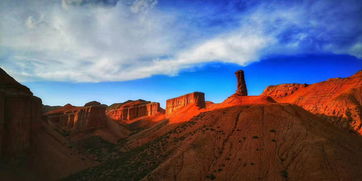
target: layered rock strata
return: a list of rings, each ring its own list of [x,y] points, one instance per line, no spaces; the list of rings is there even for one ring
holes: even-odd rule
[[[178,110],[188,105],[194,104],[200,108],[205,108],[205,97],[204,93],[200,92],[194,92],[189,94],[188,94],[178,97],[170,99],[166,101],[166,114],[169,114]]]
[[[113,120],[120,121],[127,121],[135,119],[146,116],[153,116],[159,114],[163,114],[165,110],[161,108],[159,103],[141,100],[137,100],[135,101],[127,101],[123,103],[111,105],[107,110],[107,116]]]
[[[42,102],[40,98],[33,96],[33,94],[28,88],[24,86],[19,83],[0,68],[0,157],[4,156],[8,158],[26,154],[29,150],[31,142],[32,136],[31,132],[39,123],[40,125],[42,106]]]
[[[67,131],[83,131],[105,127],[106,123],[106,117],[105,113],[106,107],[105,105],[97,104],[87,104],[83,107],[76,107],[68,104],[63,107],[49,112],[45,114],[46,119],[48,123],[63,129]]]
[[[266,95],[272,97],[276,99],[282,98],[290,95],[297,91],[301,88],[304,88],[308,86],[308,84],[303,84],[292,83],[288,84],[274,85],[268,87],[264,90],[263,95]]]

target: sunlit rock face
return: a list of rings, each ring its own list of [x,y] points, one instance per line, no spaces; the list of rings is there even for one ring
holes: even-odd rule
[[[46,113],[45,118],[49,124],[67,131],[76,132],[89,130],[101,128],[105,127],[106,123],[106,116],[105,114],[106,106],[93,102],[91,102],[86,104],[86,105],[82,107],[78,107],[68,104],[60,108]]]
[[[182,108],[189,105],[193,104],[199,107],[200,108],[205,108],[205,97],[204,93],[200,92],[192,92],[194,93],[187,94],[182,96],[167,100],[166,103],[166,114],[169,114]]]
[[[29,89],[19,83],[0,68],[0,157],[5,157],[9,158],[18,156],[26,154],[29,150],[31,142],[31,131],[35,128],[40,124],[42,107],[42,102],[40,98],[35,97]]]
[[[354,130],[360,134],[362,134],[362,81],[362,70],[351,77],[330,79],[322,82],[309,85],[303,84],[284,84],[275,86],[271,86],[266,89],[262,95],[273,97],[276,101],[284,103],[292,103],[300,106],[307,110],[328,120],[338,127]]]
[[[307,87],[309,85],[307,84],[303,84],[291,83],[289,84],[282,84],[273,86],[273,85],[268,87],[264,90],[263,95],[266,95],[277,99],[282,98],[288,96],[292,94],[301,88]]]
[[[107,115],[110,119],[118,121],[127,121],[135,119],[146,116],[153,116],[159,114],[163,114],[165,110],[161,108],[159,103],[141,100],[136,100],[134,101],[127,101],[123,103],[115,104],[114,104],[107,108]]]

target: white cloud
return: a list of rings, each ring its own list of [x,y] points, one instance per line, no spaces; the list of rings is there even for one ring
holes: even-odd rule
[[[362,43],[358,42],[352,46],[349,51],[350,51],[350,54],[356,55],[358,57],[362,57]]]
[[[134,68],[145,65],[151,58],[165,55],[173,52],[175,34],[168,32],[166,25],[173,18],[166,15],[151,14],[143,15],[140,8],[136,14],[131,11],[129,7],[119,3],[116,7],[108,8],[96,6],[92,7],[70,6],[63,8],[61,4],[56,3],[48,5],[39,6],[28,1],[30,6],[25,7],[9,3],[8,7],[3,7],[0,14],[2,40],[0,46],[4,47],[11,51],[11,56],[2,61],[11,65],[10,69],[15,75],[24,73],[18,71],[26,71],[27,76],[31,70],[29,79],[41,79],[65,81],[93,81],[116,80],[127,80],[144,76],[133,77],[125,76]],[[142,7],[145,8],[145,2]]]
[[[259,60],[262,56],[275,53],[296,53],[310,51],[304,47],[315,33],[307,31],[293,32],[291,39],[285,42],[280,36],[291,28],[298,29],[309,28],[313,30],[331,27],[326,24],[312,17],[306,18],[306,9],[298,6],[292,6],[287,8],[263,6],[258,6],[242,14],[236,27],[232,30],[222,31],[217,34],[197,38],[204,29],[193,29],[192,25],[179,26],[180,15],[175,12],[165,12],[155,9],[157,0],[136,0],[129,5],[118,3],[115,7],[94,5],[82,6],[82,0],[65,0],[59,1],[39,0],[35,1],[25,0],[20,7],[19,2],[11,0],[0,1],[0,30],[1,36],[0,47],[7,52],[0,52],[0,64],[18,79],[25,81],[40,80],[72,81],[81,82],[116,81],[130,80],[148,77],[156,74],[175,75],[182,69],[191,67],[198,64],[216,61],[235,63],[243,65]],[[343,49],[333,45],[321,47],[320,50],[328,50],[340,53],[348,53],[361,57],[361,41],[354,45]]]
[[[168,65],[173,67],[173,70],[177,71],[180,67],[184,68],[201,63],[216,61],[234,63],[241,65],[245,65],[251,62],[256,61],[260,58],[261,52],[264,49],[268,46],[273,45],[276,41],[271,37],[267,36],[260,32],[250,32],[246,30],[239,29],[239,30],[220,36],[214,38],[206,41],[187,50],[179,52],[176,55],[173,59],[162,60],[155,62],[155,68],[160,66],[157,64],[164,65]]]
[[[134,1],[134,2],[131,7],[131,11],[135,13],[143,13],[147,12],[153,8],[157,3],[157,0],[138,0]]]

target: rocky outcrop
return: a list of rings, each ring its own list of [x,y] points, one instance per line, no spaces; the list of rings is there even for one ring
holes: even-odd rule
[[[118,121],[127,121],[147,116],[152,116],[165,113],[163,112],[165,111],[161,108],[159,103],[142,100],[138,100],[132,101],[131,100],[123,103],[114,104],[107,108],[106,115],[107,113],[107,117],[113,120]]]
[[[262,95],[270,96],[274,98],[276,101],[284,103],[292,103],[300,106],[307,110],[328,120],[335,125],[342,128],[351,129],[362,135],[362,73],[361,71],[350,77],[346,78],[336,78],[307,86],[304,84],[285,84],[277,86],[273,86],[266,89]]]
[[[188,94],[175,98],[170,99],[166,101],[166,114],[169,114],[178,110],[188,105],[194,104],[200,108],[205,108],[205,98],[204,93],[200,92],[194,92],[189,94]]]
[[[35,128],[40,124],[41,118],[42,106],[42,102],[40,98],[35,97],[29,89],[19,83],[0,68],[0,157],[8,157],[6,158],[14,157],[28,153],[31,143],[32,137],[31,131]]]
[[[237,80],[237,88],[236,93],[241,96],[246,96],[248,95],[247,90],[246,84],[244,76],[244,71],[240,70],[236,72],[235,73]]]
[[[223,104],[215,105],[215,106],[219,108],[224,107],[236,106],[245,105],[249,105],[266,104],[275,103],[275,102],[271,97],[267,96],[241,96],[237,94],[233,94],[233,95],[229,97],[225,100],[221,103]],[[210,106],[211,108],[213,107],[211,106]]]
[[[302,84],[293,83],[289,84],[286,84],[274,85],[267,87],[264,91],[262,95],[269,96],[277,99],[282,98],[288,96],[292,94],[301,88],[307,87],[309,85],[307,84]]]
[[[220,104],[217,104],[209,106],[210,109],[216,109],[234,106],[247,105],[266,104],[275,103],[275,102],[271,97],[262,95],[260,96],[248,96],[247,91],[247,87],[245,82],[244,71],[240,70],[236,72],[235,73],[237,80],[237,89],[236,93],[230,96]]]
[[[85,107],[90,106],[97,106],[102,104],[96,101],[92,101],[87,103],[83,106]]]
[[[83,107],[76,107],[68,104],[58,109],[45,113],[45,118],[49,124],[62,129],[66,131],[75,132],[83,131],[101,128],[105,127],[106,123],[106,117],[105,113],[106,107],[105,105],[97,104],[92,104],[94,103],[88,104],[88,103]]]

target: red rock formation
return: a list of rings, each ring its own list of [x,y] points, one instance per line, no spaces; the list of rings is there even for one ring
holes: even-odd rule
[[[106,123],[106,117],[105,112],[107,106],[99,104],[88,103],[83,107],[76,107],[69,104],[65,105],[65,106],[55,110],[49,112],[45,114],[46,119],[49,123],[53,125],[61,128],[67,131],[82,131],[101,128],[105,127]]]
[[[347,78],[337,78],[307,86],[304,84],[286,84],[268,87],[262,95],[270,96],[274,98],[276,101],[284,103],[291,103],[296,104],[311,112],[327,119],[334,124],[339,127],[356,130],[361,135],[362,133],[362,70],[356,74]]]
[[[307,84],[299,84],[294,83],[290,84],[284,84],[273,86],[266,87],[268,88],[264,90],[263,95],[266,95],[277,99],[282,98],[288,96],[292,94],[301,88],[307,87],[309,85]]]
[[[166,101],[166,114],[169,114],[178,110],[188,105],[193,104],[194,104],[200,108],[205,108],[205,98],[204,93],[200,92],[195,92],[188,94],[175,98],[170,99]]]
[[[84,105],[85,107],[88,106],[95,106],[100,105],[102,104],[96,101],[92,101],[90,102],[89,102]]]
[[[193,119],[187,124],[178,127],[176,132],[171,132],[161,142],[169,143],[167,147],[163,145],[162,150],[170,150],[176,148],[173,154],[168,155],[157,168],[145,176],[142,180],[171,180],[175,177],[180,180],[299,180],[353,180],[362,176],[360,156],[362,156],[360,139],[330,126],[320,119],[296,106],[277,104],[250,106],[241,106],[207,112]],[[175,143],[171,140],[181,140]]]
[[[237,89],[236,93],[230,96],[220,104],[215,104],[208,106],[208,108],[213,110],[228,107],[242,105],[249,105],[264,104],[275,103],[275,102],[271,97],[267,96],[247,96],[247,88],[244,77],[244,73],[242,70],[238,70],[240,71],[235,72],[235,74],[237,78]]]
[[[40,124],[41,119],[42,103],[41,99],[35,97],[29,89],[19,83],[0,68],[0,156],[8,157],[17,156],[24,153],[28,152],[31,142],[32,137],[31,130]]]
[[[113,120],[118,121],[124,122],[146,116],[152,116],[165,113],[163,112],[165,111],[161,108],[159,103],[141,100],[138,100],[134,101],[127,101],[123,103],[119,104],[115,104],[108,107],[106,113],[109,118]]]
[[[271,97],[267,96],[239,96],[238,94],[234,94],[225,100],[224,100],[222,104],[216,105],[218,106],[222,106],[218,108],[227,107],[241,105],[251,105],[264,104],[275,103],[275,102]]]
[[[188,121],[177,125],[172,129],[157,137],[146,145],[130,151],[127,157],[123,157],[114,164],[104,164],[76,175],[68,180],[110,180],[115,177],[120,180],[147,180],[151,181],[162,180],[357,180],[362,177],[362,143],[360,138],[332,126],[323,120],[297,106],[288,104],[268,104],[266,105],[236,106],[202,113]],[[148,137],[153,134],[156,130],[148,131]]]
[[[235,73],[237,80],[237,88],[236,93],[242,96],[246,96],[248,95],[247,90],[247,89],[244,76],[244,71],[240,70],[236,72]]]
[[[111,164],[105,163],[72,176],[68,180],[109,180],[115,177],[120,180],[241,180],[357,180],[362,177],[362,141],[359,136],[347,132],[333,126],[326,121],[296,105],[276,102],[268,96],[245,96],[235,93],[220,104],[209,104],[207,109],[200,109],[196,106],[197,98],[185,96],[168,100],[167,113],[167,119],[152,127],[137,133],[129,137],[120,149],[128,157],[122,157]],[[310,89],[313,85],[296,90],[290,89],[282,94],[274,94],[277,100],[289,99],[300,91]],[[342,90],[350,90],[345,88],[352,87],[353,97],[350,101],[361,102],[361,90],[354,90],[361,83],[352,81]],[[329,90],[327,85],[326,90],[311,89],[311,91],[317,91],[318,95],[335,90],[336,86]],[[325,98],[314,98],[320,101]],[[291,94],[286,97],[284,93]],[[312,103],[318,105],[317,101]],[[351,93],[347,91],[349,97]]]

